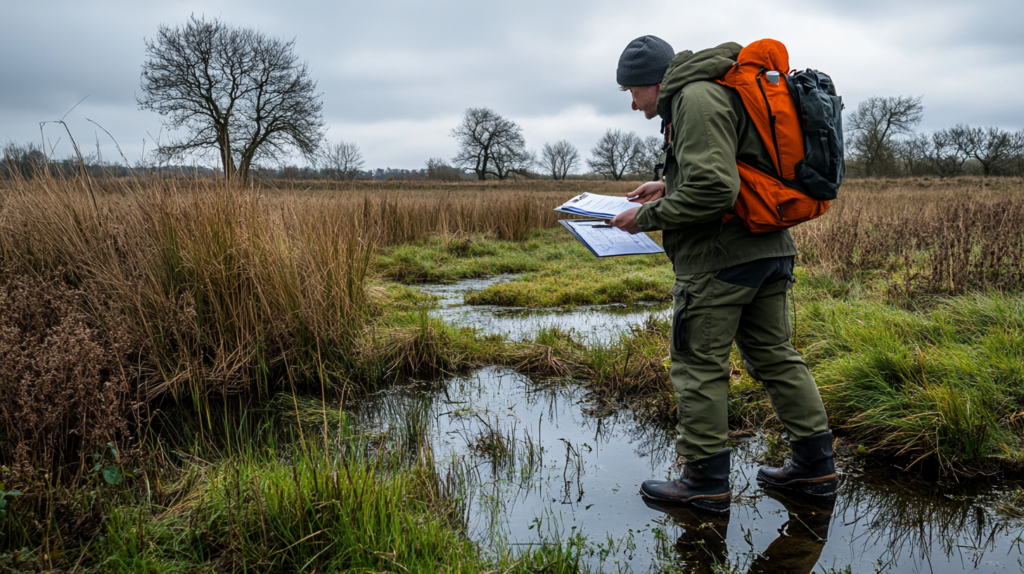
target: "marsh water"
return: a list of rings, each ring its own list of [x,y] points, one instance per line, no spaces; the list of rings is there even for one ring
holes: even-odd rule
[[[476,328],[481,335],[506,335],[515,340],[535,337],[541,329],[556,329],[571,334],[574,340],[591,344],[606,344],[619,333],[644,320],[652,314],[668,317],[668,304],[645,303],[629,306],[620,304],[585,306],[577,306],[570,309],[534,309],[485,305],[467,305],[463,303],[464,294],[469,291],[481,290],[490,285],[514,279],[514,275],[499,275],[486,278],[465,280],[453,284],[422,286],[421,291],[438,297],[438,308],[434,313],[449,323]]]
[[[381,429],[415,418],[425,422],[435,460],[444,473],[461,477],[464,519],[471,537],[487,550],[573,540],[585,547],[584,560],[595,570],[610,572],[922,572],[1024,572],[1024,521],[1001,517],[995,510],[1006,486],[982,481],[937,482],[894,468],[864,468],[852,462],[840,463],[840,491],[833,505],[812,504],[761,490],[754,477],[767,449],[765,439],[757,436],[733,440],[733,500],[729,514],[715,515],[684,509],[650,509],[638,494],[639,484],[646,479],[671,477],[678,473],[670,429],[642,420],[628,410],[593,409],[583,387],[570,381],[535,381],[504,368],[488,367],[446,381],[406,385],[375,395],[359,407],[357,415],[366,427]],[[589,335],[599,342],[662,308],[590,308],[540,312],[461,306],[461,293],[487,283],[467,282],[451,286],[431,286],[423,289],[442,296],[441,317],[519,339],[540,328],[554,326]]]

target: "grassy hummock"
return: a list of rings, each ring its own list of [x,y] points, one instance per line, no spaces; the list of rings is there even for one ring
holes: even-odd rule
[[[379,268],[387,278],[410,283],[437,282],[442,283],[501,274],[523,274],[512,281],[493,285],[467,296],[467,304],[541,308],[618,303],[627,304],[642,301],[668,301],[673,278],[670,266],[663,255],[604,258],[598,259],[563,229],[533,231],[523,242],[504,241],[478,236],[467,238],[432,238],[425,241],[396,246],[380,257]]]
[[[437,572],[440,564],[448,572],[473,573],[495,569],[508,572],[531,572],[541,565],[554,572],[579,572],[581,548],[567,540],[485,557],[477,546],[462,535],[456,509],[440,489],[443,482],[431,460],[421,457],[411,465],[398,463],[396,454],[378,454],[372,458],[331,454],[323,444],[307,443],[282,462],[280,452],[264,448],[225,460],[207,468],[189,470],[178,484],[180,492],[170,505],[147,504],[143,501],[113,507],[106,518],[103,535],[90,551],[106,573],[190,572],[212,567],[216,571],[289,572]]]
[[[864,443],[870,451],[900,456],[911,460],[933,457],[946,469],[965,471],[1020,467],[1024,461],[1024,340],[1024,299],[1020,295],[974,294],[947,299],[933,309],[915,312],[872,301],[817,300],[804,306],[801,328],[805,356],[814,371],[834,426],[849,434],[848,439]]]

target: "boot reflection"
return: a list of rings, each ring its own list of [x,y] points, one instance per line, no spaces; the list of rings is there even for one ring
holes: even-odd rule
[[[835,497],[820,498],[803,495],[796,491],[789,491],[782,489],[765,489],[765,493],[770,497],[782,503],[788,512],[790,519],[779,529],[780,535],[752,562],[749,573],[810,574],[821,554],[827,538],[835,503]]]
[[[675,543],[675,551],[684,568],[681,572],[697,574],[711,574],[716,572],[715,566],[727,564],[727,532],[730,515],[727,509],[723,512],[711,512],[689,505],[672,505],[661,503],[643,496],[644,502],[648,507],[668,515],[683,527],[684,531]]]

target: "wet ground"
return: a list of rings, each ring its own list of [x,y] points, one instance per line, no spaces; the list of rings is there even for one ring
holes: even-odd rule
[[[478,291],[496,283],[512,280],[513,275],[500,275],[487,278],[466,280],[447,285],[429,285],[421,287],[422,291],[439,297],[439,309],[434,313],[451,324],[475,327],[481,335],[498,334],[508,335],[513,339],[533,338],[542,329],[556,328],[571,333],[574,340],[591,344],[604,344],[631,325],[641,323],[652,313],[666,318],[669,313],[669,305],[662,303],[643,303],[631,306],[621,305],[577,306],[570,309],[535,309],[463,304],[463,296],[468,291]]]
[[[869,472],[858,468],[841,468],[841,487],[834,508],[774,498],[760,488],[754,478],[766,446],[758,436],[733,443],[733,501],[727,517],[681,510],[669,514],[647,507],[637,492],[641,481],[675,474],[670,432],[622,412],[600,418],[589,414],[584,390],[572,383],[539,383],[503,368],[488,368],[446,382],[444,393],[434,384],[415,385],[380,395],[361,409],[363,424],[380,429],[417,415],[427,418],[435,457],[441,468],[462,475],[468,487],[466,517],[471,537],[487,546],[535,543],[582,534],[590,550],[589,563],[606,571],[658,572],[669,571],[713,572],[716,562],[726,572],[1024,572],[1022,552],[1024,521],[1006,520],[994,512],[1001,489],[987,484],[940,484],[890,470]]]
[[[534,381],[507,369],[492,367],[443,382],[408,386],[377,395],[361,406],[359,416],[366,427],[384,429],[415,417],[426,422],[434,455],[443,471],[459,476],[464,487],[465,517],[471,537],[488,549],[574,538],[585,541],[587,564],[605,572],[871,572],[927,573],[1024,571],[1024,521],[1002,517],[995,511],[1003,489],[997,484],[978,482],[931,482],[897,469],[863,469],[853,463],[840,466],[840,489],[834,505],[811,504],[764,491],[754,479],[767,447],[761,436],[733,442],[733,501],[729,514],[716,515],[685,509],[649,509],[637,492],[642,480],[676,476],[671,431],[637,418],[629,411],[599,416],[590,412],[585,390],[570,381]],[[525,329],[534,328],[543,319],[603,337],[633,321],[613,312],[592,308],[517,317]],[[441,316],[472,322],[474,317],[485,318],[480,328],[522,338],[523,331],[506,327],[510,323],[501,310],[459,307],[460,285],[448,288]]]

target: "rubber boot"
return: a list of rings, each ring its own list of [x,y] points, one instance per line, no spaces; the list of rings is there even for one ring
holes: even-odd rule
[[[781,468],[761,467],[757,475],[758,481],[765,485],[780,488],[792,488],[813,496],[835,496],[837,484],[833,448],[833,436],[830,430],[790,443],[791,451],[791,459]]]
[[[684,464],[681,478],[677,480],[662,481],[648,480],[641,485],[641,495],[660,503],[677,504],[689,503],[699,508],[713,512],[728,512],[731,498],[731,491],[729,483],[730,459],[731,449],[725,447],[716,454],[698,461]]]

